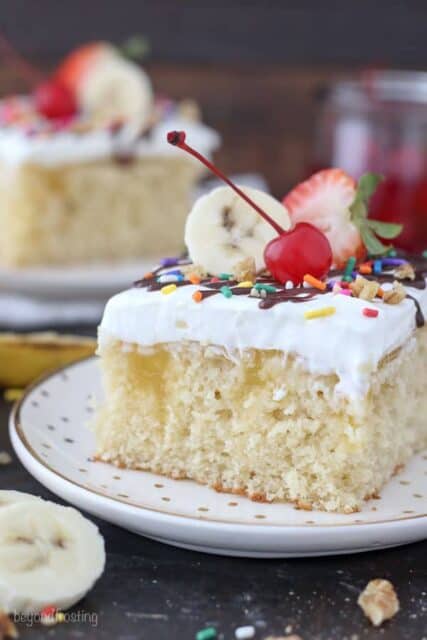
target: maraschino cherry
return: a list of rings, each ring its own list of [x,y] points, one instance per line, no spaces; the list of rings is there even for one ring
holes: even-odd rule
[[[73,117],[77,111],[77,104],[73,93],[64,85],[54,80],[47,80],[37,86],[33,94],[34,101],[36,110],[42,115],[49,119],[59,119]]]
[[[186,135],[184,131],[172,131],[167,134],[167,142],[182,149],[202,162],[206,167],[227,184],[253,208],[267,222],[274,228],[279,235],[266,245],[264,252],[264,258],[266,266],[275,280],[283,284],[290,281],[296,285],[302,283],[305,275],[309,274],[320,280],[327,275],[332,263],[332,251],[328,240],[324,234],[313,225],[303,222],[297,224],[292,230],[286,231],[214,165],[196,150],[186,144]]]

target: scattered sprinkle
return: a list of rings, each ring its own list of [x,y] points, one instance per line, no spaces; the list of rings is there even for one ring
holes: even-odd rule
[[[235,638],[238,640],[244,640],[253,638],[255,635],[255,627],[251,625],[247,625],[249,626],[242,626],[235,629]]]
[[[380,259],[375,259],[373,265],[373,273],[377,275],[381,274],[382,270],[382,260]]]
[[[162,267],[171,267],[176,266],[179,262],[179,258],[177,257],[167,257],[162,259],[160,264],[161,264]]]
[[[196,634],[195,638],[197,639],[195,640],[212,640],[216,638],[217,637],[217,633],[215,628],[213,627],[207,627],[207,628],[199,630]]]
[[[258,283],[253,287],[258,291],[264,291],[268,293],[273,293],[277,291],[277,288],[271,285],[259,283]]]
[[[188,275],[188,279],[191,283],[196,285],[200,283],[201,282],[201,278],[196,274],[195,273],[191,273]]]
[[[12,462],[12,458],[8,452],[4,451],[0,451],[0,466],[4,466],[8,465]]]
[[[341,290],[337,292],[342,295],[351,296],[352,294],[351,290],[347,288],[343,289],[339,289]]]
[[[161,293],[164,295],[168,295],[174,292],[177,288],[176,284],[170,284],[161,288]]]
[[[290,289],[294,288],[294,283],[290,280],[286,282],[285,287],[286,289]]]
[[[306,274],[304,277],[304,282],[312,286],[313,287],[323,291],[326,290],[327,286],[326,283],[316,278],[310,274]]]
[[[229,280],[233,278],[232,274],[226,273],[220,273],[219,275],[219,279],[222,280]]]
[[[181,270],[179,269],[176,269],[169,271],[164,275],[170,275],[183,276],[183,274]]]
[[[427,250],[424,250],[422,253],[422,257],[425,258],[427,258]]]
[[[201,302],[203,298],[202,291],[198,290],[193,293],[192,298],[195,302],[199,303]]]
[[[229,298],[233,297],[233,293],[230,287],[224,286],[220,288],[220,292],[222,293],[224,297]]]
[[[220,279],[217,277],[212,277],[210,281],[210,283],[216,283],[220,282]]]
[[[383,258],[381,263],[385,266],[398,266],[408,264],[407,260],[396,258]]]
[[[343,279],[346,279],[347,277],[351,277],[351,274],[355,267],[356,263],[356,258],[352,255],[347,261],[344,271],[344,275]]]
[[[366,307],[362,309],[362,312],[364,316],[371,318],[377,317],[379,315],[379,311],[376,309]]]
[[[154,277],[154,276],[153,272],[147,272],[143,275],[143,279],[150,279]]]
[[[240,282],[237,286],[237,288],[252,288],[253,286],[253,282],[249,281],[242,281],[244,282]]]
[[[9,388],[4,391],[4,399],[8,402],[13,402],[20,399],[23,396],[24,390],[19,388]]]
[[[158,277],[158,282],[162,284],[179,282],[183,280],[183,276],[182,275],[170,274],[165,274]]]
[[[364,263],[359,266],[359,270],[360,274],[364,275],[368,275],[372,273],[372,268],[371,264],[367,263]]]
[[[335,314],[336,310],[336,308],[332,306],[328,306],[330,307],[324,307],[317,309],[315,309],[304,312],[304,317],[307,319],[312,319],[329,316]]]
[[[397,251],[394,249],[389,249],[387,252],[387,256],[388,256],[392,257],[397,256]]]
[[[342,277],[342,281],[344,282],[348,282],[348,283],[353,281],[353,278],[351,274],[349,275],[345,275]]]

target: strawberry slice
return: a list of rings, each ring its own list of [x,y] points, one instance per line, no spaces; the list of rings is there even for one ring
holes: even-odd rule
[[[80,84],[91,68],[102,55],[111,55],[113,47],[107,43],[99,41],[87,44],[76,49],[67,56],[55,72],[54,77],[56,81],[67,88],[74,93],[76,93]]]
[[[283,200],[294,225],[300,222],[308,222],[320,229],[327,237],[332,249],[334,266],[339,269],[344,268],[348,258],[364,259],[367,250],[373,254],[381,254],[388,250],[388,246],[383,245],[377,237],[392,238],[399,234],[402,229],[401,225],[382,223],[368,219],[368,202],[382,177],[371,174],[362,176],[357,186],[353,178],[340,169],[332,168],[317,172],[312,177],[296,186]]]
[[[359,231],[352,222],[349,208],[356,197],[356,184],[353,178],[340,169],[327,169],[318,172],[310,178],[296,186],[283,200],[293,223],[308,222],[320,229],[327,237],[332,249],[334,265],[338,268],[342,268],[351,256],[362,258],[366,252]]]

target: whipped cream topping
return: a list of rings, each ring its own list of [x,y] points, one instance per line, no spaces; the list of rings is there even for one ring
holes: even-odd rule
[[[317,374],[336,374],[339,379],[335,392],[354,398],[366,393],[371,375],[376,371],[382,359],[396,349],[410,342],[416,327],[414,301],[408,298],[395,306],[379,302],[371,303],[357,298],[326,293],[303,303],[285,302],[267,310],[258,308],[259,299],[235,295],[228,299],[219,293],[196,304],[191,296],[200,286],[188,285],[177,289],[169,296],[156,291],[135,288],[116,295],[107,304],[99,331],[100,345],[112,338],[146,347],[162,343],[171,343],[187,340],[222,347],[230,358],[236,358],[244,349],[278,350],[296,355],[310,372]],[[308,320],[304,316],[305,311],[333,305],[336,309],[335,315]],[[423,312],[427,315],[427,290],[406,286],[407,293],[418,301]],[[380,310],[377,318],[368,318],[361,313],[366,306]]]
[[[29,163],[50,167],[65,164],[98,160],[120,154],[124,155],[131,154],[136,157],[183,155],[180,151],[167,143],[166,134],[171,129],[185,129],[188,135],[203,154],[211,155],[220,144],[220,137],[214,130],[199,122],[187,120],[176,114],[172,113],[153,126],[147,137],[139,138],[133,127],[123,127],[121,131],[114,134],[107,128],[93,129],[84,133],[76,132],[66,128],[47,135],[34,135],[19,125],[0,128],[0,160],[11,166],[18,166]]]

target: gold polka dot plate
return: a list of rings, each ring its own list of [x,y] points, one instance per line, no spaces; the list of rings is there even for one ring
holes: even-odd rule
[[[81,509],[142,535],[176,546],[223,555],[257,557],[292,557],[315,556],[367,551],[410,543],[427,537],[427,451],[414,456],[405,468],[386,485],[378,499],[367,502],[359,513],[349,515],[297,510],[290,504],[260,504],[241,497],[219,493],[190,481],[174,480],[146,472],[127,470],[94,461],[94,437],[88,425],[95,405],[103,402],[100,374],[96,357],[76,363],[41,380],[31,387],[15,407],[11,415],[10,432],[13,445],[22,463],[33,476],[54,493]]]

